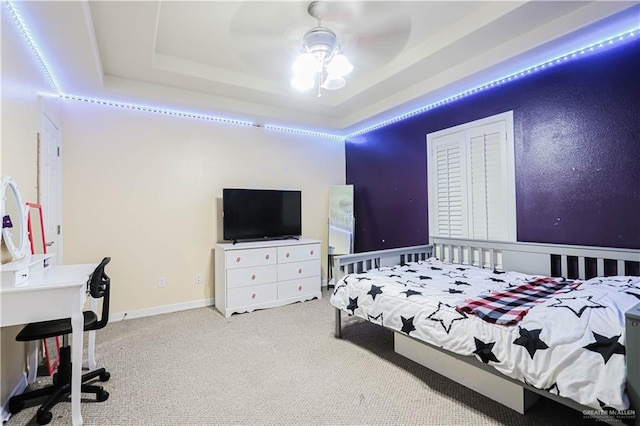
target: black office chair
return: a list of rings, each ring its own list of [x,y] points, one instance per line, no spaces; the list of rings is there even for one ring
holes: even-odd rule
[[[71,392],[71,374],[72,370],[71,355],[71,348],[68,341],[68,335],[72,333],[71,318],[38,322],[26,325],[16,336],[16,340],[24,342],[38,340],[58,336],[63,336],[63,344],[60,350],[60,360],[57,371],[53,377],[53,385],[14,396],[9,401],[9,412],[14,413],[21,411],[25,405],[25,401],[48,396],[37,412],[36,419],[39,425],[47,424],[52,420],[51,408],[60,401],[68,397]],[[105,267],[110,261],[110,257],[105,257],[91,275],[88,285],[91,298],[102,298],[102,312],[100,320],[94,311],[83,311],[84,321],[84,331],[99,330],[107,325],[109,313],[110,279],[104,271]],[[101,368],[83,375],[81,389],[82,393],[95,393],[98,403],[108,399],[109,393],[99,386],[83,384],[98,377],[102,382],[109,381],[110,375],[104,368]]]

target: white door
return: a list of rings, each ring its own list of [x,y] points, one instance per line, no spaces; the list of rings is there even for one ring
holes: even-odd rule
[[[41,113],[41,130],[39,136],[38,152],[39,166],[38,193],[39,204],[42,204],[46,244],[48,253],[56,253],[52,260],[52,264],[62,264],[62,179],[62,153],[61,146],[62,142],[60,125],[54,122],[44,110]]]

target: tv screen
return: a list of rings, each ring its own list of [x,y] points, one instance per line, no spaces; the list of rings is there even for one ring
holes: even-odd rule
[[[296,237],[302,235],[301,222],[301,191],[289,190],[235,189],[223,189],[223,240],[244,240],[271,239],[291,237]]]

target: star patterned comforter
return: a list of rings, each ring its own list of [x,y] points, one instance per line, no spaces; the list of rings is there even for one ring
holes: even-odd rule
[[[472,314],[458,311],[456,307],[464,304],[466,299],[511,289],[541,278],[516,272],[501,272],[444,262],[433,259],[347,275],[338,282],[330,300],[333,306],[356,316],[462,355],[474,356],[510,377],[597,409],[627,410],[630,406],[625,391],[626,371],[625,356],[624,313],[640,301],[640,277],[601,277],[565,287],[533,305],[516,324],[507,326],[489,323]]]

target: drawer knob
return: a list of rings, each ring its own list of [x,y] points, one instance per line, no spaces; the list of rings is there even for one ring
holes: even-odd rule
[[[290,253],[287,252],[285,256],[287,258],[291,257],[290,256]]]
[[[252,293],[251,296],[252,299],[255,299],[257,295],[255,294],[257,293]]]
[[[240,262],[241,258],[241,257],[238,256],[236,259],[236,262]]]
[[[302,269],[300,269],[302,268],[298,269],[298,273],[301,274],[302,273]]]
[[[267,261],[270,257],[269,254],[266,254],[265,258]]]
[[[299,291],[303,290],[302,289],[302,285],[299,285],[298,288]]]
[[[256,276],[254,273],[251,277],[252,280],[255,280]]]
[[[313,255],[314,254],[314,250],[310,250],[310,254]]]

